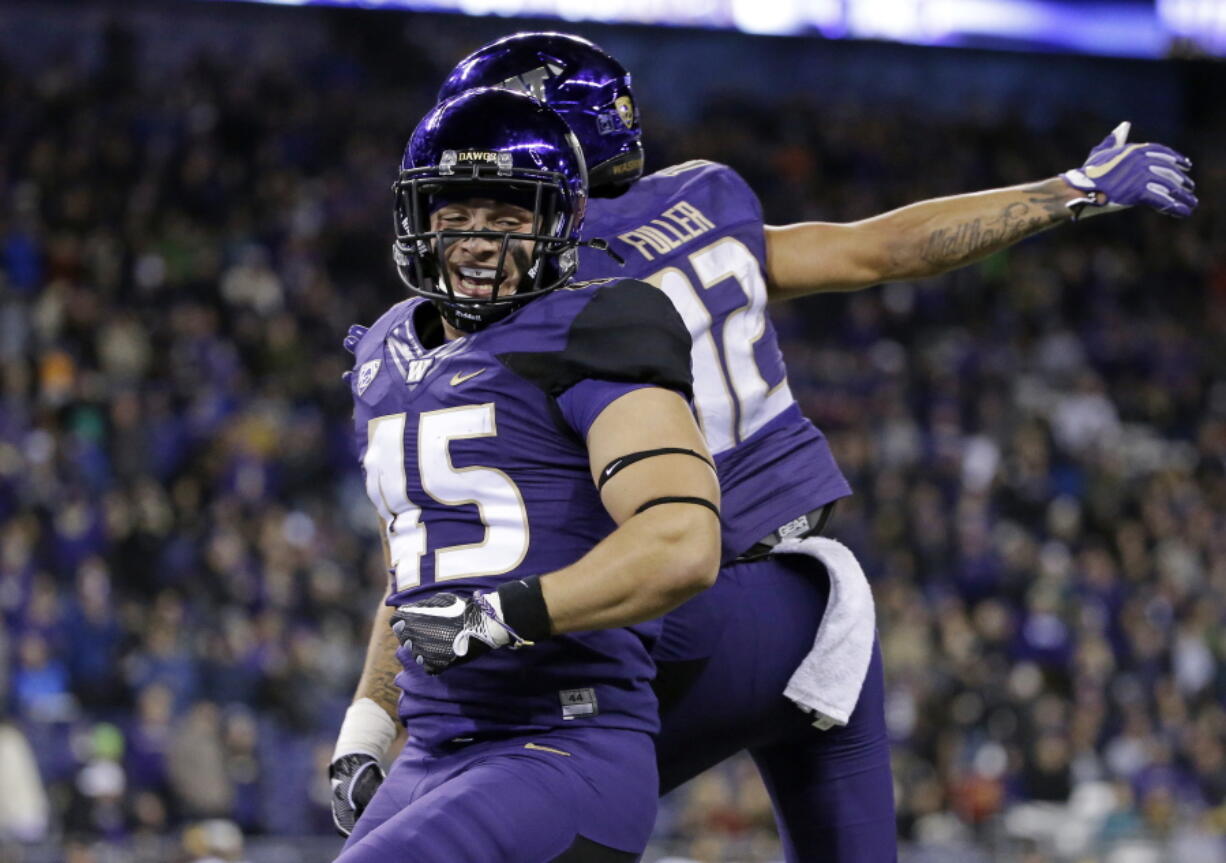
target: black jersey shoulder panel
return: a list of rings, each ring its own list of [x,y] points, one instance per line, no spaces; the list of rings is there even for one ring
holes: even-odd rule
[[[690,363],[691,338],[678,312],[664,293],[651,285],[637,280],[620,280],[597,286],[592,297],[570,322],[564,348],[559,351],[502,353],[497,358],[511,371],[535,384],[552,397],[556,397],[581,381],[588,379],[650,384],[672,389],[692,399],[692,377]]]

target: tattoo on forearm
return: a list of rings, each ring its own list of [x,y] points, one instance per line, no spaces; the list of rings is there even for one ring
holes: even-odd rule
[[[1029,194],[1025,201],[1016,201],[1007,205],[995,216],[989,219],[977,218],[959,224],[951,228],[942,228],[931,232],[917,253],[924,263],[939,270],[949,269],[1010,245],[1026,237],[1050,227],[1068,217],[1068,212],[1062,200],[1057,195],[1036,191]]]
[[[392,714],[396,714],[400,691],[394,680],[402,669],[395,651],[397,644],[395,637],[389,629],[384,638],[381,647],[374,656],[368,657],[358,697],[369,697]]]

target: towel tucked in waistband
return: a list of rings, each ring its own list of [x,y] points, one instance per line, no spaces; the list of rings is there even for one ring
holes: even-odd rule
[[[784,691],[784,695],[806,711],[816,714],[815,726],[824,730],[834,725],[846,726],[858,701],[866,676],[876,635],[875,606],[871,590],[864,572],[849,548],[834,540],[823,537],[783,540],[773,550],[773,554],[804,554],[816,558],[825,566],[831,581],[828,604],[815,636],[813,647],[794,672]]]

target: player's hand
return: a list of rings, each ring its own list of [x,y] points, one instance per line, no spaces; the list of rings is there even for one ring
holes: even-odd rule
[[[348,837],[385,777],[378,760],[368,754],[356,753],[342,756],[333,761],[329,769],[332,788],[331,810],[334,823],[341,836]]]
[[[515,634],[502,617],[497,593],[475,593],[466,598],[453,593],[442,591],[418,602],[399,606],[392,616],[392,628],[402,647],[410,650],[416,661],[429,674],[436,675],[453,666],[468,662],[495,649],[510,645],[518,647],[532,644]]]
[[[1188,158],[1161,144],[1149,143],[1127,144],[1130,122],[1122,122],[1090,153],[1082,167],[1060,174],[1065,181],[1084,195],[1067,203],[1077,219],[1143,204],[1162,213],[1181,218],[1188,217],[1199,203],[1194,193],[1195,185],[1188,173],[1192,164]]]
[[[356,354],[356,350],[359,343],[369,328],[359,324],[350,325],[347,335],[343,341],[343,345],[346,350],[352,354]]]

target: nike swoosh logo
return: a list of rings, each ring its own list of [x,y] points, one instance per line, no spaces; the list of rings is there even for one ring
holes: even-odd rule
[[[605,481],[619,470],[623,460],[619,458],[612,462],[604,469],[603,474]]]
[[[450,381],[451,386],[456,386],[474,378],[482,373],[486,370],[484,368],[468,373],[462,373],[458,372],[454,374]]]
[[[1097,165],[1092,165],[1084,167],[1084,172],[1088,178],[1095,179],[1101,177],[1108,173],[1122,160],[1131,152],[1146,145],[1141,143],[1138,143],[1127,146],[1111,159],[1104,163]]]
[[[398,609],[401,613],[419,616],[455,617],[462,613],[466,604],[463,600],[456,598],[449,606],[418,606],[408,605],[402,606]]]
[[[571,753],[555,748],[548,746],[541,745],[530,742],[523,745],[525,749],[548,752],[568,757],[571,757]]]

